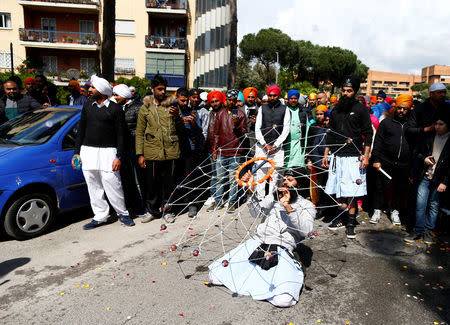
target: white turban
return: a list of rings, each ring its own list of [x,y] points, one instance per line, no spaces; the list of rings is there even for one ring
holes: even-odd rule
[[[268,100],[268,96],[266,95],[265,94],[262,98],[262,100]]]
[[[126,99],[130,99],[132,96],[132,95],[128,86],[124,84],[119,84],[113,88],[113,92],[121,97]]]
[[[98,90],[101,94],[107,96],[107,97],[111,97],[113,93],[113,88],[106,79],[101,78],[96,76],[97,75],[93,75],[91,78],[91,82],[94,88]]]
[[[206,102],[207,100],[208,92],[203,92],[199,94],[201,95],[200,96],[201,100]]]

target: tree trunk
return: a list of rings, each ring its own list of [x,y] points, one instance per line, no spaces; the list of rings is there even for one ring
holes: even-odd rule
[[[101,52],[102,65],[101,74],[107,81],[113,82],[114,80],[115,49],[115,0],[103,0],[103,37]]]
[[[236,78],[237,54],[237,15],[236,0],[230,0],[230,13],[231,17],[230,36],[230,63],[228,71],[228,89],[235,88]]]

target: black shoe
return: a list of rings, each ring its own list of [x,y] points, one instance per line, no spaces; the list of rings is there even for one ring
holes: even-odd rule
[[[328,229],[334,231],[346,227],[340,218],[336,218],[328,227]]]
[[[135,225],[135,224],[132,218],[128,215],[119,215],[119,220],[126,226],[130,227]]]
[[[106,221],[101,222],[94,220],[92,220],[92,221],[87,224],[86,223],[83,227],[83,230],[90,230],[101,226],[107,223],[106,222]]]
[[[426,231],[423,236],[423,239],[424,243],[425,243],[429,245],[434,244],[434,240],[432,236],[431,231]]]
[[[347,238],[351,239],[355,239],[356,238],[355,227],[350,225],[347,225],[346,230],[346,232]]]
[[[413,232],[408,235],[408,236],[404,238],[404,241],[409,243],[413,243],[418,240],[422,240],[424,239],[424,235],[419,233]]]

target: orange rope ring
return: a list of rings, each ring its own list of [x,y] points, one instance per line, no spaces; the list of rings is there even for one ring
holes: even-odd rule
[[[258,183],[260,184],[269,179],[272,174],[275,170],[275,162],[271,159],[266,158],[268,157],[255,157],[248,161],[247,161],[240,166],[237,170],[235,175],[235,179],[240,187],[245,185],[249,187],[257,185]],[[240,173],[244,167],[245,167],[259,160],[268,161],[266,162],[270,163],[271,167],[265,176],[256,182],[249,183],[249,182],[245,183],[240,179],[239,178]]]

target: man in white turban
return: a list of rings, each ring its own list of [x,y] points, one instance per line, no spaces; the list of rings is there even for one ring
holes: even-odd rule
[[[129,87],[124,84],[119,84],[113,88],[113,96],[117,104],[121,106],[124,112],[127,129],[125,133],[125,150],[122,161],[121,173],[126,205],[132,215],[142,215],[144,210],[144,203],[139,189],[143,188],[144,176],[141,168],[137,168],[137,160],[135,152],[135,145],[136,127],[139,109],[141,108],[142,104],[134,98]]]
[[[124,113],[121,106],[109,100],[113,93],[113,88],[107,80],[92,75],[89,96],[92,101],[87,101],[84,105],[81,113],[72,166],[77,169],[77,161],[82,162],[82,169],[87,185],[94,217],[91,222],[83,226],[83,230],[90,230],[105,224],[109,216],[109,204],[105,197],[105,193],[122,223],[127,226],[133,226],[134,222],[130,217],[125,205],[124,195],[119,171],[121,167],[121,161],[124,150],[124,137],[125,132]]]

